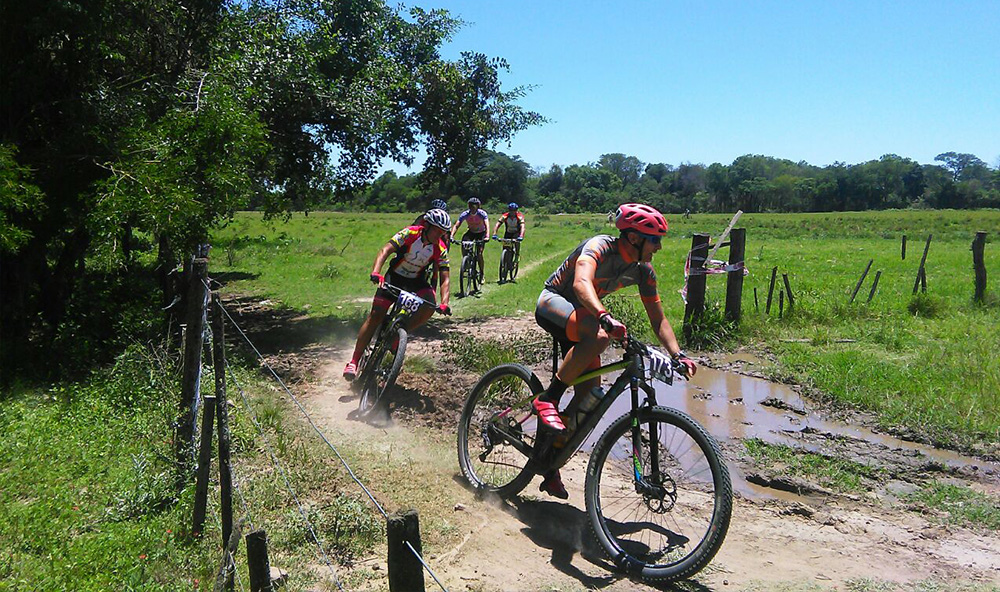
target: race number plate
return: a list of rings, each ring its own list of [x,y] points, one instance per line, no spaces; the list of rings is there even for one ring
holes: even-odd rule
[[[422,299],[410,293],[403,291],[400,292],[399,300],[401,308],[411,313],[415,313],[419,308],[422,303]]]

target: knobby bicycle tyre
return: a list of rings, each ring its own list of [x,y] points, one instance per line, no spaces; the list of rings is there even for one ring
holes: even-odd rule
[[[513,259],[510,273],[509,274],[509,281],[513,281],[516,279],[519,269],[519,254],[515,253],[513,256]]]
[[[607,428],[595,447],[588,466],[585,485],[585,502],[593,534],[606,555],[621,569],[646,581],[674,581],[689,578],[705,567],[720,549],[728,529],[732,510],[732,488],[729,475],[716,442],[698,423],[681,411],[659,406],[640,411],[638,421],[642,431],[640,465],[646,482],[659,485],[658,493],[637,493],[632,454],[632,418],[627,413]],[[656,425],[660,470],[653,475],[650,459],[652,423]]]
[[[358,414],[362,417],[368,414],[376,407],[383,396],[394,384],[402,367],[407,340],[407,332],[401,327],[396,327],[395,331],[386,332],[385,336],[376,345],[365,367],[358,410]],[[391,347],[392,341],[398,337],[398,344],[394,353]]]
[[[513,280],[513,259],[514,257],[512,249],[504,249],[501,259],[501,279],[504,281],[508,281]]]
[[[519,364],[504,364],[491,369],[476,384],[466,399],[458,427],[458,460],[463,475],[473,487],[480,491],[494,493],[502,497],[509,497],[517,494],[530,482],[534,474],[528,466],[528,456],[501,437],[501,433],[517,438],[528,447],[533,446],[537,429],[537,417],[531,413],[531,401],[544,390],[539,380],[530,370]]]

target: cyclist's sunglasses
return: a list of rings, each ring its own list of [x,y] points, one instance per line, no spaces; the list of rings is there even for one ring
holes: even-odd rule
[[[660,245],[662,240],[662,236],[658,235],[651,235],[643,233],[637,233],[641,236],[646,240],[650,242],[655,245]]]

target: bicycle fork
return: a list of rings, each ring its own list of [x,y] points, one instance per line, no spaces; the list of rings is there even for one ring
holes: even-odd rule
[[[671,478],[661,473],[659,442],[659,424],[651,420],[648,425],[648,434],[646,444],[649,449],[648,461],[644,471],[643,462],[643,435],[638,416],[642,408],[638,405],[639,389],[639,380],[633,376],[630,382],[633,414],[631,428],[632,442],[632,465],[635,491],[643,497],[647,506],[652,510],[658,512],[668,511],[673,505],[674,499],[666,485]],[[654,397],[654,393],[648,393],[648,397]]]

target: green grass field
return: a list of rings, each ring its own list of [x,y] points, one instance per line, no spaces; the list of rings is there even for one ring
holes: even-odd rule
[[[778,361],[774,376],[807,384],[833,402],[876,413],[884,427],[898,427],[943,442],[975,448],[1000,442],[1000,369],[995,362],[1000,343],[997,321],[1000,250],[988,242],[985,255],[989,281],[985,306],[971,303],[974,289],[970,245],[976,231],[986,231],[991,239],[1000,234],[1000,211],[891,211],[885,212],[817,214],[756,214],[743,216],[738,225],[747,229],[746,263],[750,273],[744,283],[743,322],[735,333],[709,323],[713,343],[722,348],[745,345],[772,353]],[[214,237],[210,274],[226,280],[225,292],[252,294],[313,315],[360,322],[369,307],[372,290],[368,277],[376,251],[396,230],[412,222],[415,214],[316,213],[293,216],[288,222],[264,223],[258,214],[243,213]],[[487,286],[481,298],[451,299],[456,318],[530,314],[545,279],[580,240],[613,229],[602,215],[535,216],[530,213],[517,284],[496,286],[499,245],[489,244],[486,253]],[[683,263],[695,231],[717,235],[729,224],[729,215],[695,215],[689,219],[670,217],[671,230],[654,262],[666,313],[679,333],[684,305],[677,291],[683,286]],[[788,274],[796,305],[779,319],[777,287],[770,316],[763,313],[772,267]],[[927,293],[914,298],[911,294],[927,234],[934,234],[926,264]],[[709,317],[718,316],[725,293],[724,275],[708,277]],[[851,292],[869,260],[875,261],[854,303],[849,303]],[[883,272],[872,303],[866,302],[876,271]],[[900,258],[901,235],[908,235],[906,259]],[[458,270],[460,249],[451,249],[452,265]],[[726,260],[729,251],[721,249],[716,258]],[[754,306],[754,288],[758,292],[759,310]],[[638,307],[636,298],[623,300]]]

